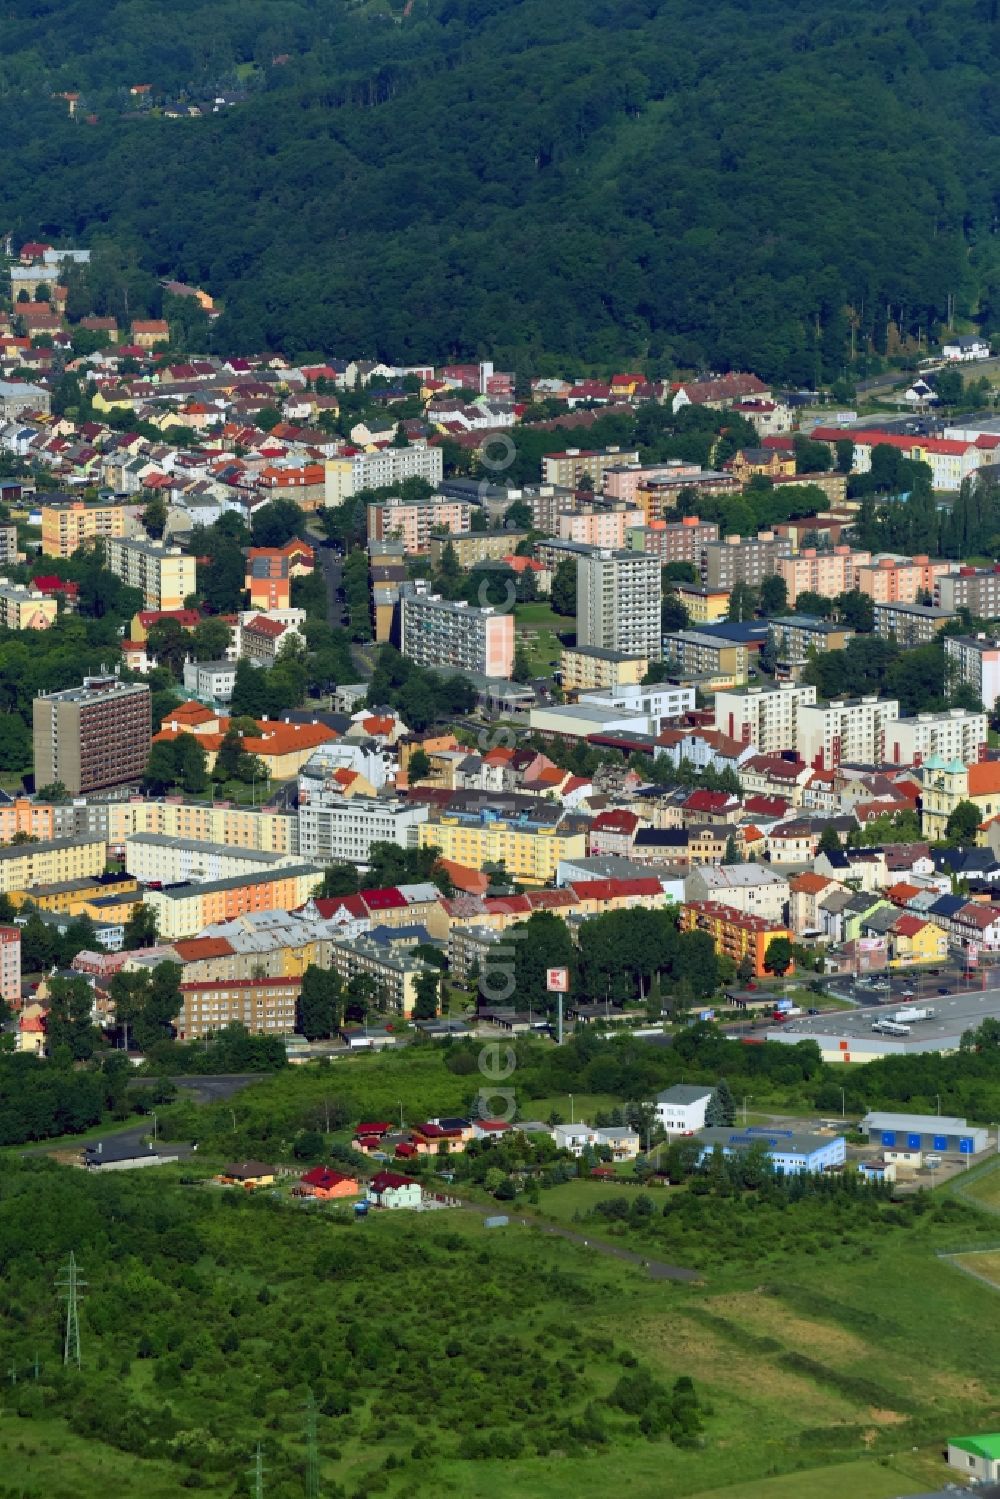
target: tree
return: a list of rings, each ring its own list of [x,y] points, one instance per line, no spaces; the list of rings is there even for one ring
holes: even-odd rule
[[[172,788],[176,782],[176,759],[173,741],[159,741],[152,744],[143,776],[143,785],[145,790],[154,795],[161,795]]]
[[[168,509],[166,501],[162,495],[157,494],[152,497],[144,508],[141,518],[143,526],[151,538],[159,541],[163,536],[168,516]]]
[[[411,1018],[418,1020],[434,1019],[438,1012],[440,977],[438,973],[433,971],[425,971],[417,975],[414,984],[414,1006]]]
[[[423,749],[417,748],[409,758],[407,772],[410,783],[414,784],[427,778],[431,770],[431,759]]]
[[[174,678],[179,678],[191,648],[191,638],[177,620],[170,618],[158,619],[149,626],[147,637],[147,651],[160,664],[168,668]]]
[[[837,596],[834,602],[841,621],[855,632],[870,633],[874,630],[874,603],[870,596],[858,590],[844,592]]]
[[[522,642],[518,641],[515,648],[512,672],[512,681],[523,684],[531,680],[532,673],[531,661],[526,648]]]
[[[504,524],[507,529],[516,530],[531,530],[533,525],[533,518],[530,506],[526,502],[518,500],[511,504],[504,513]]]
[[[842,848],[841,839],[835,827],[831,824],[827,824],[823,829],[818,842],[817,849],[818,854],[823,853],[840,852]]]
[[[763,579],[759,591],[759,607],[765,616],[779,615],[786,611],[788,603],[788,596],[787,587],[783,578],[776,574],[772,574]]]
[[[92,990],[87,980],[82,978],[54,978],[49,981],[49,1009],[46,1026],[47,1044],[51,1054],[65,1046],[74,1061],[85,1060],[93,1054],[96,1035],[91,1019],[93,1002]]]
[[[302,510],[293,500],[277,499],[264,504],[254,513],[251,525],[251,543],[257,547],[281,547],[298,534],[304,519]]]
[[[744,954],[737,965],[736,976],[739,982],[745,986],[753,981],[755,973],[754,965],[752,960],[748,955]]]
[[[756,613],[757,603],[757,591],[749,585],[744,583],[736,583],[731,591],[727,613],[727,619],[736,622],[742,622],[752,619]]]
[[[850,474],[853,468],[854,460],[854,443],[849,439],[840,439],[835,443],[836,453],[836,462],[837,472],[844,475]]]
[[[767,970],[780,976],[784,975],[792,965],[793,960],[792,945],[789,939],[784,937],[776,937],[771,939],[765,952],[764,966]]]
[[[327,1038],[335,1034],[341,1023],[343,1013],[342,986],[339,975],[333,970],[324,970],[310,963],[303,974],[302,986],[297,1004],[296,1029],[310,1041]]]
[[[191,634],[191,652],[197,661],[216,661],[224,658],[232,638],[232,631],[230,626],[219,618],[206,618],[197,624]]]
[[[36,797],[38,801],[52,803],[63,802],[69,800],[69,792],[65,785],[60,780],[52,783],[47,783],[36,789]]]
[[[974,843],[983,818],[982,810],[969,800],[961,800],[957,804],[947,820],[945,832],[948,840],[956,844]]]
[[[575,617],[577,610],[577,563],[571,559],[566,559],[558,564],[552,579],[550,598],[552,608],[556,614]]]
[[[126,950],[134,950],[155,945],[158,938],[158,930],[156,914],[152,908],[141,903],[136,905],[125,925],[123,944]]]
[[[735,838],[733,834],[728,834],[724,853],[720,863],[725,866],[738,864],[739,860],[739,854]]]
[[[322,880],[316,890],[316,897],[330,899],[357,893],[359,886],[358,872],[354,866],[346,863],[330,865],[325,871]]]
[[[736,1107],[735,1100],[726,1079],[722,1077],[718,1081],[706,1105],[705,1122],[707,1127],[723,1127],[735,1125]]]
[[[0,770],[18,772],[24,771],[32,765],[32,735],[23,718],[17,713],[7,713],[0,717]]]

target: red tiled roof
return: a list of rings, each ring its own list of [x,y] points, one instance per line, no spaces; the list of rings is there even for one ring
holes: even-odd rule
[[[924,928],[928,923],[912,914],[903,914],[894,922],[892,930],[897,935],[912,938]]]

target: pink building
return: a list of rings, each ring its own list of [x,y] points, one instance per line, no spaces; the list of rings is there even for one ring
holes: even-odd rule
[[[701,473],[700,465],[677,460],[666,463],[647,465],[636,464],[608,469],[605,474],[603,492],[606,497],[623,501],[635,505],[639,490],[652,480],[665,480],[679,482],[688,477],[693,477]]]
[[[881,556],[859,566],[856,571],[856,588],[870,596],[875,603],[916,603],[921,592],[926,592],[933,596],[937,580],[952,571],[954,564],[944,560],[931,561],[925,554],[909,558]]]
[[[701,521],[698,516],[685,516],[676,521],[653,520],[647,525],[634,531],[630,538],[633,549],[658,556],[663,563],[681,561],[690,562],[698,573],[704,546],[719,539],[718,523]]]
[[[798,595],[803,592],[812,592],[827,598],[832,598],[843,592],[853,590],[857,585],[857,570],[861,565],[871,563],[871,554],[866,551],[855,551],[843,544],[828,552],[820,552],[813,548],[806,548],[793,557],[778,558],[775,571],[786,583],[789,607],[794,607]]]
[[[470,530],[473,506],[467,502],[435,496],[423,501],[409,502],[394,496],[384,501],[370,503],[367,508],[368,541],[401,540],[406,554],[417,554],[429,551],[432,531],[456,533]]]
[[[21,997],[21,930],[14,926],[1,926],[0,931],[0,995],[9,1004],[16,1007],[20,1005]]]
[[[625,546],[627,529],[643,524],[644,515],[642,509],[628,509],[600,510],[589,508],[579,513],[566,513],[558,516],[558,535],[562,539],[578,543],[617,550]]]

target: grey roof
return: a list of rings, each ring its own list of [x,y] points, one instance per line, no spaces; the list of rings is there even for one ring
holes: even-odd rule
[[[869,1129],[908,1131],[916,1133],[947,1134],[963,1133],[972,1128],[964,1118],[953,1116],[929,1115],[886,1112],[874,1110],[867,1113],[861,1121],[863,1126]]]
[[[697,1132],[696,1138],[707,1146],[712,1147],[717,1144],[733,1150],[747,1149],[754,1144],[760,1143],[776,1153],[808,1156],[830,1144],[834,1137],[789,1131],[758,1128],[745,1129],[730,1127],[708,1127]]]
[[[656,1094],[656,1103],[669,1103],[682,1105],[694,1103],[705,1097],[710,1097],[713,1090],[709,1085],[695,1085],[677,1084]]]
[[[246,874],[208,882],[186,882],[165,886],[161,889],[149,893],[153,896],[181,900],[197,895],[244,887],[249,880],[271,878],[278,875],[283,878],[292,878],[302,875],[315,875],[317,881],[324,875],[323,867],[310,863],[304,862],[300,864],[282,867],[275,871],[247,876]],[[0,856],[5,851],[0,849]]]

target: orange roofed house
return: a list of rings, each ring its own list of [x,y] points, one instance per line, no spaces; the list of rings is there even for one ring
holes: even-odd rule
[[[276,720],[257,720],[259,733],[243,735],[243,750],[265,762],[272,779],[281,780],[295,776],[317,747],[338,737],[335,731],[322,724],[291,724]],[[231,722],[229,718],[213,712],[200,703],[188,702],[171,711],[153,742],[174,740],[182,733],[194,734],[205,749],[209,771],[213,768],[216,756]]]
[[[133,320],[131,327],[132,344],[141,349],[151,349],[161,343],[169,343],[170,331],[168,321],[161,319],[155,320]]]

